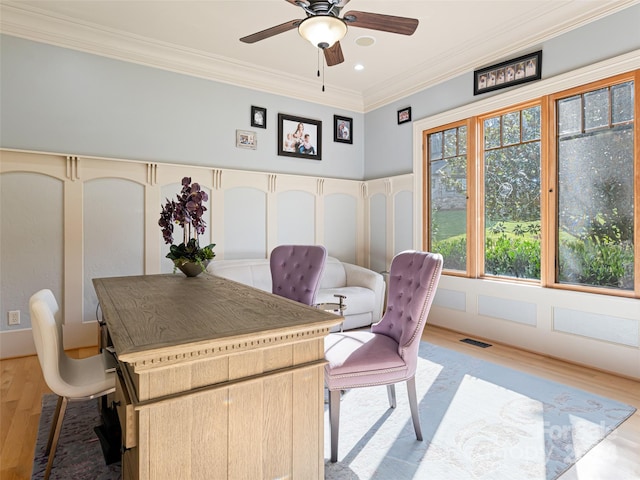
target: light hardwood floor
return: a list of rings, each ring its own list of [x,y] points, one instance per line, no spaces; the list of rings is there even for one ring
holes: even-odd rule
[[[30,478],[41,405],[41,396],[49,391],[43,380],[37,357],[31,356],[0,361],[0,480],[22,480]],[[432,343],[493,362],[624,402],[640,409],[640,382],[635,381],[567,363],[510,347],[496,344],[485,349],[459,342],[465,335],[427,325],[423,339]],[[560,478],[564,480],[636,480],[640,478],[640,414],[637,410],[634,415],[586,455],[571,469]],[[97,348],[85,348],[68,352],[70,356],[80,358],[97,353]]]

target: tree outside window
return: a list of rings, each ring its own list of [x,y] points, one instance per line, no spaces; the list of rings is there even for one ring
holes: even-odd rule
[[[540,154],[541,148],[540,105],[531,107],[486,118],[482,121],[484,164],[484,237],[485,241],[484,262],[484,274],[540,280]]]
[[[467,129],[465,125],[435,132],[427,135],[428,155],[429,162],[428,169],[430,190],[429,195],[429,216],[430,220],[429,231],[429,250],[443,254],[445,270],[467,271]]]
[[[557,100],[558,214],[558,258],[557,281],[563,283],[632,290],[634,286],[634,89],[633,82],[627,82]]]

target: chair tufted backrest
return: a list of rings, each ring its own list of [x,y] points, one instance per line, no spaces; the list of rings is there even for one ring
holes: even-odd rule
[[[325,247],[318,245],[280,245],[271,251],[270,266],[272,281],[272,293],[309,305],[313,305],[315,300],[326,259],[327,253]]]
[[[372,332],[386,335],[394,339],[398,344],[399,354],[414,371],[417,364],[417,352],[428,314],[437,286],[442,271],[443,259],[440,254],[416,251],[405,251],[398,254],[393,258],[390,270],[387,303],[387,309],[380,321],[372,326]]]

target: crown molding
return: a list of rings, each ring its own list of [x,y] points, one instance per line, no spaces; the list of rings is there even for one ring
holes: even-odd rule
[[[536,36],[528,36],[519,42],[507,44],[502,49],[495,49],[483,55],[475,57],[473,61],[466,61],[464,52],[471,51],[479,44],[475,41],[470,41],[462,48],[452,51],[445,51],[434,62],[417,64],[407,71],[391,79],[384,85],[379,85],[374,89],[366,90],[363,95],[365,113],[434,86],[488,64],[495,63],[534,48],[538,48],[546,41],[625,9],[640,2],[639,0],[624,0],[616,2],[603,2],[595,9],[591,8],[583,14],[574,17],[570,20],[541,31]],[[423,73],[428,70],[431,75],[427,78]],[[433,70],[436,64],[438,69]]]
[[[319,82],[317,89],[309,89],[309,78],[292,75],[192,49],[166,43],[49,13],[27,5],[8,2],[0,3],[0,33],[115,59],[278,95],[360,113],[366,113],[389,104],[487,64],[541,44],[549,39],[639,3],[640,0],[623,0],[614,2],[604,2],[597,8],[575,17],[571,20],[542,31],[534,37],[475,58],[473,62],[463,61],[462,48],[455,52],[445,52],[439,57],[441,61],[417,64],[411,70],[379,84],[363,93],[331,85],[322,93]],[[467,45],[470,50],[476,43]]]
[[[52,15],[27,6],[3,3],[0,6],[0,33],[88,53],[178,73],[305,101],[362,113],[364,109],[362,96],[357,92],[332,86],[322,93],[319,83],[317,89],[308,89],[309,79],[251,65],[195,50],[157,41],[56,15]]]

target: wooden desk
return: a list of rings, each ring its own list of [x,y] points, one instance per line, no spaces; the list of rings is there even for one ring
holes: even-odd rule
[[[226,279],[205,274],[192,279],[176,274],[93,279],[94,285],[119,362],[119,374],[115,397],[123,433],[123,479],[262,479],[281,478],[304,479],[324,479],[323,404],[324,338],[333,326],[343,321],[342,317],[297,303]]]

